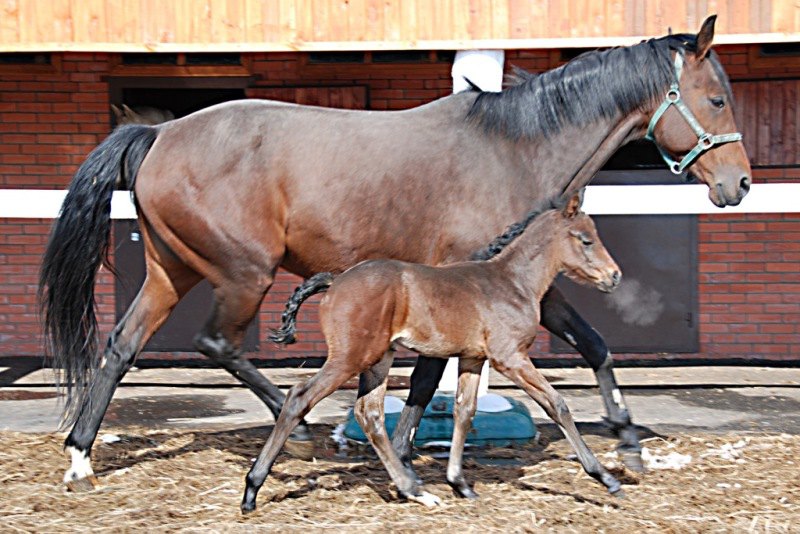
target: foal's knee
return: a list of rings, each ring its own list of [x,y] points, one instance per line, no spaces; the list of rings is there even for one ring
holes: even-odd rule
[[[562,421],[566,418],[571,417],[571,414],[569,409],[564,398],[560,394],[556,393],[552,396],[551,402],[553,411],[553,418],[558,422]]]

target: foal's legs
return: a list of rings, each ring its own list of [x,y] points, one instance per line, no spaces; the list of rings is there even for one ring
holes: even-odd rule
[[[329,358],[317,374],[305,383],[294,386],[289,392],[274,428],[256,461],[246,476],[246,486],[240,510],[245,513],[253,511],[255,507],[257,494],[270,472],[276,458],[293,429],[314,406],[333,392],[342,384],[357,373],[359,369],[346,362],[338,362]]]
[[[480,359],[470,359],[462,357],[459,362],[459,375],[454,412],[454,430],[452,438],[450,454],[447,471],[447,480],[449,484],[458,495],[465,498],[477,498],[478,496],[470,487],[463,476],[462,465],[463,452],[467,434],[470,428],[476,410],[478,389],[484,360]]]
[[[198,350],[243,383],[263,401],[277,420],[285,399],[284,394],[271,382],[244,356],[241,348],[247,327],[254,318],[263,299],[273,280],[272,274],[266,280],[262,272],[250,280],[224,283],[214,289],[215,303],[211,316],[202,331],[194,338],[195,345]],[[299,441],[310,441],[310,433],[304,421],[292,436]]]
[[[614,376],[612,356],[602,337],[567,303],[562,293],[553,285],[544,296],[541,302],[541,324],[550,331],[576,348],[594,370],[606,411],[608,421],[619,440],[617,448],[626,466],[636,471],[644,471],[641,456],[641,448],[636,430]]]
[[[90,461],[91,449],[108,406],[119,383],[132,364],[136,356],[151,336],[163,323],[179,300],[199,279],[197,275],[176,262],[169,259],[169,253],[163,252],[160,259],[169,265],[169,270],[155,259],[152,248],[146,240],[148,251],[146,255],[147,274],[144,283],[137,296],[110,336],[101,364],[92,377],[85,401],[79,410],[76,422],[65,441],[65,450],[71,457],[71,466],[64,476],[64,481],[68,488],[75,491],[92,489],[96,482]]]
[[[570,412],[563,398],[548,382],[545,378],[533,365],[525,353],[515,353],[508,358],[496,359],[490,359],[493,367],[526,391],[560,427],[575,451],[582,466],[587,474],[599,481],[613,494],[621,494],[621,484],[599,462],[581,437],[575,425]]]
[[[637,471],[644,471],[641,459],[641,448],[636,430],[615,379],[613,371],[613,359],[604,340],[571,306],[556,287],[551,287],[541,300],[541,324],[551,332],[574,346],[594,370],[607,413],[607,419],[619,440],[618,449],[626,466]],[[444,371],[446,360],[427,357],[420,355],[411,378],[410,393],[393,435],[393,444],[404,464],[411,469],[413,437],[426,407],[432,398]]]
[[[403,465],[392,446],[385,428],[384,401],[388,376],[393,358],[392,351],[387,351],[382,360],[370,369],[362,373],[360,377],[358,399],[354,409],[355,416],[398,489],[399,494],[406,499],[416,501],[428,506],[434,506],[440,504],[440,500],[436,497],[419,489],[416,478]]]

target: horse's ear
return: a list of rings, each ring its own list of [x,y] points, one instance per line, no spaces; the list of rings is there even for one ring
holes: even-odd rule
[[[715,23],[717,15],[711,15],[704,21],[700,30],[697,35],[696,44],[697,42],[697,49],[695,56],[698,61],[704,59],[710,51],[713,42]]]
[[[576,216],[580,211],[582,205],[585,188],[582,188],[570,197],[565,206],[563,211],[564,215],[568,218],[572,218]]]
[[[111,104],[111,108],[115,118],[115,122],[119,123],[124,117],[124,112],[117,106],[113,104]]]
[[[123,112],[126,117],[130,119],[135,119],[137,115],[127,104],[123,104],[122,106]]]

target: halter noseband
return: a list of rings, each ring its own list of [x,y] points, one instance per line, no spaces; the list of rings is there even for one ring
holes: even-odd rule
[[[664,100],[651,118],[645,138],[653,142],[659,151],[662,157],[674,174],[679,174],[695,160],[699,155],[717,145],[742,140],[742,134],[738,132],[725,134],[715,135],[706,132],[698,122],[694,115],[681,98],[679,87],[679,83],[683,68],[683,55],[679,50],[676,54],[674,65],[675,69],[675,82],[671,84]],[[654,131],[657,124],[669,107],[674,105],[697,135],[698,139],[698,144],[679,161],[672,159],[663,148],[659,145],[654,136]]]

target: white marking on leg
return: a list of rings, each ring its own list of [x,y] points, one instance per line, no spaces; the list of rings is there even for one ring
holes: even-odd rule
[[[89,451],[83,451],[69,445],[65,450],[71,455],[71,465],[64,475],[64,483],[83,479],[94,475],[89,455]]]
[[[573,346],[574,346],[578,345],[575,339],[569,332],[565,331],[564,333],[563,331],[564,336],[569,343]]]
[[[619,389],[616,388],[612,390],[612,397],[614,401],[617,405],[622,405],[622,397],[621,393]]]
[[[412,444],[413,444],[415,435],[417,430],[417,428],[412,428],[409,434],[409,439]]]
[[[424,491],[419,495],[411,495],[407,498],[411,501],[417,502],[425,506],[430,508],[435,507],[441,505],[441,499],[434,495]]]

